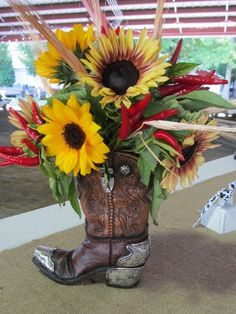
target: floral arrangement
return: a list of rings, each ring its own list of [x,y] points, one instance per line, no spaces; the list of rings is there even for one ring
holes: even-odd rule
[[[200,71],[192,73],[198,64],[178,62],[182,41],[180,40],[172,56],[161,56],[161,44],[159,39],[147,35],[146,29],[142,30],[136,39],[131,29],[125,30],[121,28],[113,29],[103,22],[101,32],[95,32],[92,24],[85,30],[82,25],[75,25],[71,31],[57,30],[55,35],[41,22],[38,28],[49,41],[47,50],[40,54],[35,63],[36,73],[61,87],[47,99],[47,104],[40,108],[36,101],[29,96],[19,102],[22,109],[21,114],[11,108],[9,112],[9,121],[18,128],[11,136],[12,147],[0,147],[1,166],[13,165],[38,166],[49,178],[50,187],[56,200],[62,204],[68,199],[75,210],[80,213],[75,176],[84,176],[103,168],[109,186],[109,174],[107,162],[109,155],[116,151],[128,152],[137,156],[137,163],[143,183],[150,186],[152,191],[151,215],[155,223],[158,209],[170,192],[175,190],[179,180],[183,187],[197,176],[198,167],[204,162],[203,151],[217,146],[212,142],[218,137],[216,121],[210,118],[206,108],[215,107],[229,109],[235,107],[220,96],[209,91],[207,86],[213,84],[227,84],[226,80],[219,78],[214,71]],[[37,28],[37,17],[16,5],[15,1],[11,1],[22,16]]]

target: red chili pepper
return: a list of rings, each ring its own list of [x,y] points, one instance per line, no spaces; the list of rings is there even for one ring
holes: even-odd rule
[[[41,117],[37,106],[35,102],[32,102],[31,104],[32,114],[33,122],[39,125],[45,124],[44,123],[44,121]]]
[[[106,36],[107,36],[107,32],[106,29],[102,24],[101,29],[101,33],[105,35]]]
[[[205,70],[199,70],[195,72],[197,73],[196,74],[200,76],[211,77],[215,74],[216,71],[214,70],[212,70],[209,72]]]
[[[27,120],[26,120],[16,111],[11,107],[10,106],[9,110],[11,114],[15,116],[15,117],[18,121],[23,129],[24,129],[28,136],[32,138],[34,140],[38,140],[39,136],[41,136],[37,133],[38,132],[34,130],[29,127],[28,124]]]
[[[0,148],[0,153],[1,153],[12,156],[16,156],[20,155],[24,153],[23,149],[21,147],[7,146],[3,146],[1,147]]]
[[[170,117],[174,116],[180,111],[177,109],[166,109],[168,110],[164,110],[152,116],[151,116],[144,120],[146,121],[159,120],[165,120]]]
[[[129,117],[128,110],[124,104],[122,104],[121,107],[121,127],[119,131],[119,138],[123,140],[126,139],[131,132],[130,118]]]
[[[160,139],[166,142],[176,150],[179,154],[180,161],[181,160],[185,160],[184,156],[183,155],[182,150],[179,144],[176,139],[172,134],[167,131],[163,130],[158,130],[154,132],[153,135],[156,139]]]
[[[164,86],[159,89],[159,93],[161,97],[165,97],[171,95],[172,95],[180,91],[185,88],[186,88],[187,85],[185,84],[173,84],[175,85],[170,85]]]
[[[186,87],[181,90],[177,93],[175,95],[177,96],[181,96],[191,92],[195,90],[197,90],[202,86],[200,85],[189,85],[191,86],[186,85]]]
[[[15,164],[11,161],[3,161],[5,162],[0,162],[0,167],[4,167],[7,166]]]
[[[116,35],[119,35],[120,31],[120,27],[118,26],[115,30]]]
[[[130,124],[132,127],[141,120],[142,116],[143,116],[143,112],[139,111],[141,112],[136,113],[135,115],[130,118]]]
[[[183,41],[184,40],[180,39],[177,44],[176,48],[170,60],[170,63],[175,64],[177,62],[182,46]]]
[[[22,139],[22,140],[21,142],[25,144],[29,149],[37,155],[39,154],[39,148],[30,141],[31,140],[26,139]]]
[[[144,98],[139,101],[131,106],[128,110],[128,114],[131,116],[133,116],[139,112],[142,112],[147,106],[151,99],[151,95],[150,93],[146,95],[145,94]]]
[[[228,81],[224,79],[220,79],[216,77],[212,77],[196,75],[185,75],[183,76],[177,77],[173,79],[174,82],[179,83],[185,83],[193,85],[201,85],[206,84],[210,85],[219,84],[227,84],[228,82]]]
[[[39,165],[39,156],[32,157],[24,156],[10,156],[0,153],[0,158],[7,160],[5,161],[10,161],[14,163],[15,164],[23,166],[27,166],[32,167],[30,166],[35,166]]]
[[[133,125],[133,131],[141,127],[142,123],[146,121],[159,120],[165,120],[177,114],[180,111],[177,109],[166,109],[168,110],[164,110],[154,115],[149,117],[142,121],[138,121]],[[143,125],[141,129],[145,129],[149,127],[148,125]]]
[[[196,90],[200,90],[205,88],[203,87],[204,88],[200,87],[204,84],[195,85],[191,85],[190,83],[190,87],[186,82],[185,88],[184,88],[177,93],[176,95],[179,96],[184,95],[190,92]],[[210,70],[212,71],[205,73],[207,72],[204,72],[204,76],[202,76],[206,79],[209,79],[210,78],[214,75],[215,71],[216,70]]]

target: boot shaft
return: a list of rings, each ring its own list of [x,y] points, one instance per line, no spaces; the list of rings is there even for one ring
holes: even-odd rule
[[[137,164],[137,158],[133,155],[122,153],[114,153],[108,161],[110,168],[113,172],[111,175],[111,187],[110,192],[105,183],[103,175],[101,171],[93,171],[91,174],[84,177],[79,176],[78,184],[81,206],[86,218],[86,227],[88,236],[106,238],[124,238],[135,237],[147,234],[147,227],[149,214],[150,202],[148,195],[149,189],[142,184]]]

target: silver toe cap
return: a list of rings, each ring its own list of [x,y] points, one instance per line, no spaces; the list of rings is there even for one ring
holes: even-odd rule
[[[52,248],[44,246],[38,246],[34,251],[34,253],[33,258],[39,262],[43,267],[51,272],[54,272],[54,264],[52,260],[52,255],[55,248]]]

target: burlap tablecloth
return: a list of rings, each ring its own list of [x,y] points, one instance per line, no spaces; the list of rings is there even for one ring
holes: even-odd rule
[[[31,262],[32,254],[35,247],[40,244],[70,248],[75,247],[83,238],[83,226],[78,227],[52,235],[46,238],[0,253],[0,313],[5,314],[84,313],[103,313],[114,314],[118,313],[157,314],[176,313],[183,314],[187,313],[200,314],[236,314],[236,231],[223,235],[219,235],[205,228],[192,229],[192,225],[200,213],[196,210],[200,210],[210,196],[236,178],[236,172],[209,180],[179,192],[173,193],[161,208],[159,219],[160,227],[150,226],[151,242],[151,255],[147,264],[142,280],[138,286],[132,289],[119,289],[108,287],[102,283],[72,286],[63,286],[55,283],[43,276]]]

